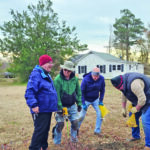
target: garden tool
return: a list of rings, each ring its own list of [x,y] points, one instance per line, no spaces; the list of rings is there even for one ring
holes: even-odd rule
[[[68,112],[67,107],[63,107],[63,116],[66,121],[68,121]]]
[[[66,121],[67,126],[67,130],[68,136],[69,138],[69,133],[68,120],[68,112],[67,107],[63,107],[63,116]]]

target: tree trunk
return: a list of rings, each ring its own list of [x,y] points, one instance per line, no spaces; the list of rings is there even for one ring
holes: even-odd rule
[[[129,61],[129,44],[127,42],[126,51],[126,60]]]

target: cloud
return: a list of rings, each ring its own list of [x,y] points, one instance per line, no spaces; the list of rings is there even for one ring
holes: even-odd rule
[[[98,43],[93,44],[95,43],[89,43],[88,46],[89,51],[90,50],[102,52],[106,52],[107,49],[104,47],[109,44],[106,43],[106,44],[100,42]]]
[[[113,24],[114,22],[114,18],[112,18],[104,16],[99,16],[101,17],[96,17],[96,21],[97,21],[104,24]]]

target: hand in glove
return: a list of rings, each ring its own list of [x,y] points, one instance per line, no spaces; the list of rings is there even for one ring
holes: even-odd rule
[[[83,108],[86,112],[87,110],[87,105],[85,104],[84,103]]]
[[[124,108],[122,108],[122,113],[123,117],[126,117],[127,115],[126,109]]]
[[[136,107],[132,107],[130,111],[133,113],[139,112],[138,111]]]
[[[99,101],[99,105],[103,106],[104,105],[102,101]]]
[[[78,106],[77,110],[78,108],[78,112],[79,112],[83,109],[82,108],[81,106]]]

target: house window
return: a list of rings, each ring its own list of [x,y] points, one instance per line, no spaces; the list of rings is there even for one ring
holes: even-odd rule
[[[79,74],[83,73],[87,73],[87,66],[78,66],[78,72]]]
[[[138,64],[136,64],[136,70],[138,70]]]
[[[85,66],[81,66],[81,73],[85,73]]]
[[[106,65],[97,65],[98,68],[100,68],[100,72],[102,73],[106,73]]]
[[[116,70],[116,65],[113,65],[113,70]]]
[[[106,65],[103,65],[103,73],[106,73]]]
[[[129,65],[129,70],[131,70],[131,65]]]
[[[117,65],[117,70],[121,70],[121,65]]]

